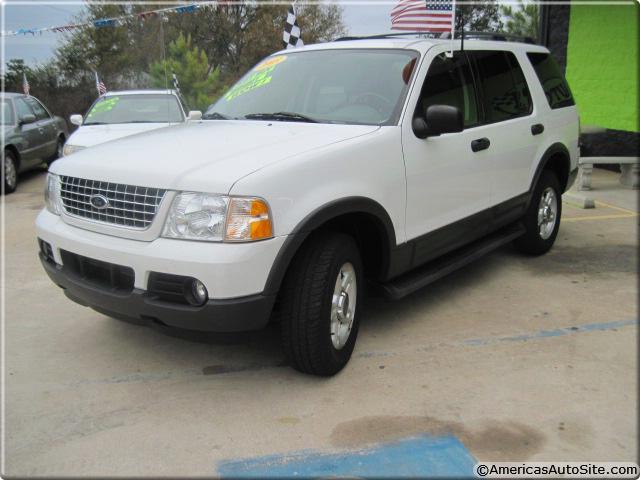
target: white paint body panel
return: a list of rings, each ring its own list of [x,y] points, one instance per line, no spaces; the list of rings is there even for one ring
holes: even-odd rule
[[[79,127],[69,138],[66,143],[70,145],[84,147],[92,147],[106,142],[115,140],[140,133],[167,127],[176,124],[172,123],[137,123],[133,124],[118,124],[96,125],[84,125]]]

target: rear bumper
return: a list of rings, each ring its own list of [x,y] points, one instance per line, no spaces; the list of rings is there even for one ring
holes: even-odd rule
[[[48,260],[40,252],[39,257],[46,272],[53,282],[62,288],[66,296],[75,302],[92,308],[101,313],[114,317],[156,323],[163,325],[185,329],[214,332],[238,332],[262,329],[267,323],[276,297],[258,294],[235,298],[211,300],[201,307],[176,304],[157,300],[152,295],[141,289],[135,288],[130,292],[120,292],[103,288],[89,284],[64,267]]]

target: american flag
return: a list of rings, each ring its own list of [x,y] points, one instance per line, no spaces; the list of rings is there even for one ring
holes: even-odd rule
[[[99,79],[97,72],[94,72],[95,74],[96,88],[100,96],[106,94],[107,90],[105,85],[103,81]]]
[[[30,86],[25,73],[23,71],[23,81],[22,85],[23,89],[23,93],[28,96],[29,96],[30,92]]]
[[[453,31],[455,12],[455,0],[436,0],[432,1],[424,0],[400,0],[396,6],[392,9],[391,14],[392,29],[420,32],[449,32]]]

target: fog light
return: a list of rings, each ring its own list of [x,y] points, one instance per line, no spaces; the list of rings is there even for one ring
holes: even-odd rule
[[[191,285],[191,291],[193,300],[193,304],[199,306],[204,305],[208,299],[208,294],[207,290],[205,286],[200,280],[194,279]]]

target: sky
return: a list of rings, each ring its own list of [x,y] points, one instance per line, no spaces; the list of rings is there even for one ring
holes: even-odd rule
[[[43,3],[35,4],[28,0],[12,0],[8,2],[1,0],[3,9],[2,16],[4,20],[3,30],[16,30],[22,28],[38,28],[62,25],[72,23],[74,19],[82,10],[82,1],[67,0],[59,3]],[[55,33],[45,33],[37,36],[24,35],[4,37],[4,60],[1,65],[11,58],[23,58],[27,64],[32,65],[45,62],[52,57],[55,49],[63,38],[63,34]],[[371,5],[376,1],[366,0],[367,5],[356,5],[354,0],[350,0],[350,4],[343,6],[343,19],[350,35],[363,35],[389,32],[390,25],[389,14],[391,6],[388,2],[380,5]]]

